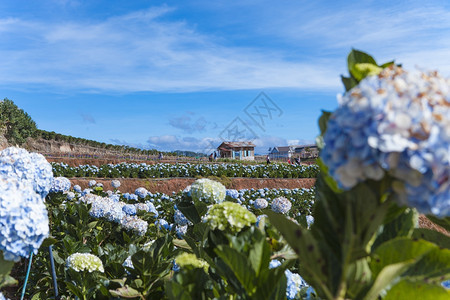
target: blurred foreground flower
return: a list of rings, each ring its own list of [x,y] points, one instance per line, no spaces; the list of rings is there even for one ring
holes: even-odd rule
[[[444,79],[436,72],[425,73],[421,72],[408,72],[399,67],[392,66],[385,69],[377,76],[368,76],[340,99],[340,106],[330,117],[324,137],[325,146],[321,154],[323,162],[328,166],[330,174],[335,178],[341,188],[348,189],[367,179],[379,180],[383,178],[386,172],[397,180],[393,186],[401,202],[417,208],[422,213],[427,214],[432,213],[438,216],[450,216],[450,165],[449,161],[450,145],[450,79]]]

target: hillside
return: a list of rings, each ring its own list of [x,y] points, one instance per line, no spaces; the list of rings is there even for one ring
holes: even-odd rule
[[[112,163],[125,160],[130,161],[156,160],[161,152],[167,160],[173,160],[179,157],[184,157],[187,159],[193,159],[186,156],[194,157],[196,153],[187,151],[168,152],[164,152],[153,149],[141,149],[132,147],[125,145],[115,145],[61,134],[38,129],[35,123],[27,113],[15,105],[13,101],[6,98],[0,101],[0,150],[4,149],[10,146],[19,146],[33,152],[41,153],[52,161],[59,161],[73,158],[86,160],[99,159],[104,163]]]

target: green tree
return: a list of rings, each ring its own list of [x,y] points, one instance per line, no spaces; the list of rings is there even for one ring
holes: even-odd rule
[[[18,145],[22,145],[26,140],[27,138],[35,135],[37,130],[36,124],[28,114],[14,104],[14,102],[6,98],[0,102],[0,122],[1,126],[6,128],[5,136],[9,143]]]

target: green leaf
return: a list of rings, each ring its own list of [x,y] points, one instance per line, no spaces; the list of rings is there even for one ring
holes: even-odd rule
[[[425,228],[415,228],[412,234],[412,238],[414,238],[426,240],[431,242],[443,248],[450,249],[450,237],[447,236],[437,231]]]
[[[435,281],[433,282],[439,283],[445,280],[450,279],[450,249],[440,249],[436,247],[421,257],[412,268],[411,268],[402,276],[408,276],[409,279],[422,280],[428,282]]]
[[[52,245],[56,244],[59,241],[55,238],[51,237],[47,237],[42,243],[40,247],[43,248],[47,248]]]
[[[383,70],[383,69],[379,67],[375,64],[367,63],[355,63],[350,71],[351,73],[357,81],[360,81],[368,76],[377,75]]]
[[[341,75],[341,80],[344,85],[346,93],[358,84],[358,81],[352,77],[345,77]]]
[[[393,286],[387,293],[383,300],[409,300],[413,299],[430,300],[446,300],[450,299],[450,291],[439,285],[428,284],[421,282],[414,282],[403,280]]]
[[[376,277],[383,268],[389,265],[412,260],[417,261],[424,255],[437,248],[437,246],[429,242],[421,240],[413,240],[403,237],[390,240],[380,245],[374,252],[372,256],[373,258],[371,262],[371,268],[375,277]]]
[[[374,58],[366,53],[358,50],[352,49],[352,50],[349,54],[347,59],[348,67],[349,72],[351,72],[354,68],[356,64],[367,63],[367,64],[371,64],[377,66],[377,64]]]
[[[12,261],[4,260],[2,251],[1,253],[0,251],[0,277],[1,275],[5,275],[5,276],[9,274],[14,264],[14,262]]]
[[[175,239],[172,241],[175,246],[181,248],[186,249],[192,251],[191,247],[189,245],[186,241],[186,240]]]
[[[249,254],[250,262],[252,266],[256,276],[258,277],[261,271],[267,269],[269,265],[270,261],[270,247],[265,239],[265,235],[261,234],[256,234],[257,236],[261,237],[254,242],[251,249],[250,248]]]
[[[390,222],[380,227],[381,231],[377,237],[371,249],[376,249],[379,245],[391,239],[399,237],[411,237],[417,223],[418,219],[418,214],[415,209],[407,208],[403,212]]]
[[[126,286],[118,288],[119,289],[113,290],[109,290],[112,296],[116,297],[127,298],[135,298],[140,297],[141,299],[145,299],[144,298],[140,292],[126,285]]]
[[[328,111],[322,110],[322,114],[319,119],[319,121],[318,121],[321,134],[322,135],[326,132],[327,126],[328,121],[332,113]]]
[[[232,271],[242,286],[250,295],[254,293],[254,285],[253,280],[255,277],[255,273],[251,265],[246,257],[236,250],[228,246],[223,245],[219,245],[215,250],[216,253],[222,260]]]
[[[376,278],[374,283],[371,288],[366,295],[364,299],[367,300],[373,300],[377,299],[381,292],[397,278],[412,264],[414,263],[414,259],[409,261],[407,261],[389,265],[384,267],[381,271]],[[413,299],[415,298],[410,298]]]
[[[193,223],[196,224],[201,222],[201,218],[199,212],[194,204],[190,202],[179,202],[177,205],[178,209],[183,213],[183,215]]]

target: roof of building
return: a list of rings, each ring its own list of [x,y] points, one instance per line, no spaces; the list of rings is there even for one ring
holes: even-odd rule
[[[226,147],[231,148],[249,147],[256,147],[254,146],[256,145],[249,141],[242,141],[238,142],[223,142],[223,143],[219,145],[218,149]]]

